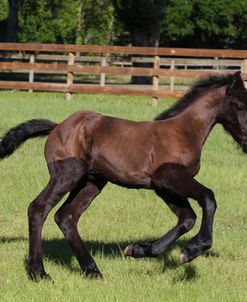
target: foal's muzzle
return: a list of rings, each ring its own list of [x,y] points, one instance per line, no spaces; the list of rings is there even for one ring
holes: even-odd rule
[[[247,153],[247,142],[243,143],[242,143],[241,147],[243,152],[246,153]]]

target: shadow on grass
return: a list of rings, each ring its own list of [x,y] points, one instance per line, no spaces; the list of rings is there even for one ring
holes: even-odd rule
[[[54,238],[49,240],[43,239],[42,242],[44,257],[58,264],[66,266],[70,271],[75,272],[82,272],[78,266],[74,267],[72,259],[75,256],[68,243],[65,239],[58,239]],[[106,243],[99,241],[86,241],[86,245],[91,254],[96,255],[94,254],[102,255],[102,257],[107,257],[112,259],[116,258],[123,257],[123,251],[130,242],[124,241],[116,242],[110,242]],[[179,239],[163,256],[164,262],[163,272],[180,267],[179,260],[171,255],[172,250],[176,248],[182,248],[187,240],[183,239]],[[178,273],[173,281],[174,283],[179,282],[189,281],[198,278],[196,267],[190,263],[183,266],[183,272]],[[25,241],[28,242],[28,238],[24,237],[0,237],[0,244],[5,244]],[[208,251],[202,256],[207,257],[219,257],[219,253],[214,251]],[[151,240],[150,238],[139,241],[144,242]]]
[[[190,263],[183,266],[183,270],[181,271],[173,277],[173,284],[180,283],[182,282],[183,283],[189,282],[199,278],[200,275],[199,275],[198,271],[194,265]]]

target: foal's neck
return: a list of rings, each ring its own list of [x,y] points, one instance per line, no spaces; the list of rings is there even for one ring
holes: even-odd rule
[[[226,85],[221,87],[212,89],[206,91],[197,98],[182,111],[177,117],[185,120],[185,123],[190,131],[195,133],[195,135],[200,135],[202,144],[204,143],[211,130],[217,122],[217,118],[221,111],[223,107],[226,90]]]

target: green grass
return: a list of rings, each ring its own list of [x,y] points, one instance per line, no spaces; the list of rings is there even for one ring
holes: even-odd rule
[[[200,209],[196,202],[191,202],[198,216],[198,220],[194,229],[187,235],[182,237],[168,253],[158,259],[125,259],[121,252],[128,243],[159,237],[167,231],[176,223],[176,219],[163,202],[150,191],[125,189],[109,184],[82,217],[79,224],[80,233],[86,242],[104,276],[103,281],[85,280],[74,256],[52,218],[59,206],[54,209],[46,221],[43,233],[44,261],[46,270],[54,278],[54,283],[44,281],[34,283],[28,279],[25,268],[28,245],[27,210],[28,205],[44,186],[49,179],[43,154],[44,139],[39,138],[28,141],[9,158],[0,162],[0,209],[0,301],[131,301],[174,301],[178,302],[209,301],[246,301],[247,293],[247,208],[246,197],[247,187],[246,156],[237,149],[230,136],[218,125],[211,134],[205,145],[202,158],[202,167],[197,179],[207,186],[214,190],[218,203],[214,229],[214,246],[206,255],[198,257],[193,263],[183,266],[179,265],[178,256],[184,242],[198,231],[201,215]],[[33,118],[48,118],[58,122],[74,112],[83,109],[90,109],[106,114],[137,120],[150,120],[157,114],[172,104],[174,100],[160,100],[157,108],[151,107],[149,98],[107,96],[97,95],[75,95],[72,102],[66,102],[63,94],[12,92],[0,92],[1,119],[0,124],[0,136],[9,128],[25,120]]]

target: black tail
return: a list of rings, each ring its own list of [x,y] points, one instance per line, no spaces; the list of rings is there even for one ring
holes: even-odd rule
[[[43,119],[34,119],[25,122],[7,131],[7,132],[2,138],[0,142],[0,159],[1,159],[10,155],[23,143],[27,140],[27,139],[32,138],[39,136],[45,136],[49,134],[57,125],[57,124],[51,121]]]

